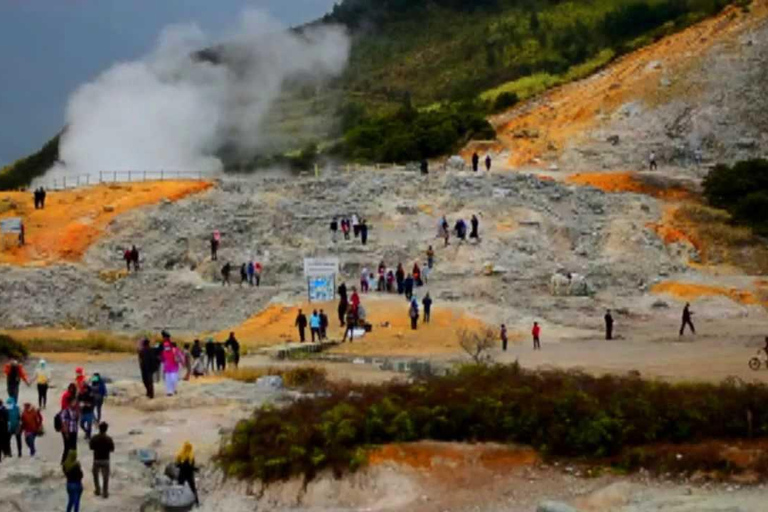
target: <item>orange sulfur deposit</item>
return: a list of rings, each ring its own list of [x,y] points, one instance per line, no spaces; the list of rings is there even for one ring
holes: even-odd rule
[[[694,300],[699,298],[721,296],[727,297],[736,302],[746,305],[752,305],[761,304],[760,300],[753,292],[732,288],[705,285],[693,283],[687,283],[672,281],[666,281],[656,284],[651,288],[651,292],[657,294],[668,294],[686,301]],[[762,304],[768,306],[768,304]]]
[[[0,263],[23,265],[37,264],[44,265],[58,262],[79,260],[89,247],[101,237],[106,226],[118,216],[129,211],[165,200],[176,201],[189,195],[205,191],[213,185],[209,182],[191,181],[159,181],[125,184],[106,184],[85,188],[47,193],[45,209],[34,210],[32,194],[27,192],[0,192],[0,218],[21,217],[25,230],[26,246],[18,247],[16,236],[3,235],[0,251]]]
[[[460,466],[470,470],[469,466],[494,471],[502,471],[516,467],[533,465],[539,461],[539,457],[533,449],[488,444],[472,445],[465,445],[453,443],[423,442],[404,444],[390,444],[379,447],[371,451],[368,456],[368,462],[373,465],[392,463],[418,469],[432,470],[441,468],[453,472]]]
[[[702,259],[705,259],[705,248],[703,243],[693,232],[692,226],[683,225],[678,214],[678,207],[674,206],[665,206],[661,221],[657,223],[650,223],[646,226],[655,232],[665,244],[682,243],[690,244],[699,252]]]
[[[334,349],[335,353],[351,355],[397,355],[408,356],[457,354],[461,352],[458,342],[457,330],[464,328],[473,330],[487,327],[482,321],[461,311],[443,307],[433,306],[430,325],[420,323],[416,331],[411,331],[407,301],[385,298],[370,299],[376,294],[360,295],[368,316],[368,320],[373,326],[373,331],[359,340],[344,344]],[[323,309],[328,316],[330,325],[328,335],[330,340],[341,340],[345,331],[339,325],[336,302],[308,304],[298,306],[272,305],[247,320],[243,324],[214,334],[214,338],[223,340],[233,330],[241,342],[251,348],[264,347],[299,341],[298,332],[294,324],[300,306],[309,318],[314,309]],[[509,333],[510,340],[516,340],[516,334]],[[310,332],[307,328],[307,339],[310,340]]]
[[[660,199],[671,200],[682,200],[690,197],[690,193],[686,190],[678,187],[662,188],[644,183],[639,179],[635,173],[629,172],[617,172],[613,173],[590,173],[576,174],[566,178],[567,183],[584,186],[589,186],[597,188],[606,192],[615,193],[628,192],[649,195]]]

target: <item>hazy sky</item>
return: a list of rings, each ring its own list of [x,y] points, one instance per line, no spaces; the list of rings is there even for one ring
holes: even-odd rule
[[[150,49],[161,29],[168,24],[193,21],[207,31],[219,32],[236,23],[238,15],[245,7],[261,8],[286,25],[295,25],[318,17],[329,10],[335,0],[0,0],[0,167],[36,150],[62,127],[67,99],[77,86],[89,80],[116,61],[136,59]]]

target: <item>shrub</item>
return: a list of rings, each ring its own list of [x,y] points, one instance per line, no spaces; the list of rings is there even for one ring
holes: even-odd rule
[[[17,341],[8,335],[0,334],[0,358],[24,360],[29,354],[27,348],[21,343]]]
[[[516,105],[519,101],[517,94],[513,92],[502,92],[495,98],[493,108],[494,112],[500,112],[508,109]]]
[[[327,373],[324,369],[311,366],[301,366],[293,368],[267,368],[249,367],[237,368],[231,367],[223,373],[223,377],[242,382],[252,383],[256,382],[259,378],[266,376],[281,376],[286,387],[294,388],[318,389],[327,386]]]
[[[712,206],[726,210],[733,216],[734,222],[749,226],[762,234],[768,234],[768,185],[768,160],[762,159],[756,159],[739,162],[732,166],[719,164],[709,172],[703,183],[705,197]]]
[[[320,397],[299,399],[284,408],[262,407],[249,419],[241,422],[222,446],[217,460],[229,476],[269,482],[300,474],[309,479],[325,468],[340,474],[361,465],[361,449],[371,445],[425,439],[452,441],[510,442],[530,445],[549,455],[570,457],[610,457],[629,452],[627,466],[643,463],[641,453],[626,450],[659,443],[684,443],[707,439],[733,439],[768,436],[768,386],[761,384],[675,384],[615,376],[598,377],[561,371],[530,372],[515,366],[465,366],[452,375],[428,378],[411,383],[392,383],[375,386],[349,385],[333,387]]]

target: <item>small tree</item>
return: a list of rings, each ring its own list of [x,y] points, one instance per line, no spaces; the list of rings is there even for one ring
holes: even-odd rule
[[[490,328],[476,330],[462,329],[458,332],[459,343],[461,347],[472,359],[475,364],[482,365],[492,362],[493,358],[489,352],[496,344],[496,333]]]

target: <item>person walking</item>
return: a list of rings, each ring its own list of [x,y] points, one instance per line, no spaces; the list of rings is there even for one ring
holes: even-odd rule
[[[247,272],[248,282],[252,287],[254,284],[255,272],[255,268],[253,260],[249,261],[247,267]]]
[[[131,261],[134,265],[134,269],[137,273],[139,270],[139,266],[140,256],[139,251],[135,245],[133,245],[131,251]]]
[[[86,440],[90,440],[93,426],[95,406],[95,400],[89,385],[86,385],[79,391],[77,400],[78,402],[80,413],[80,426],[84,432]]]
[[[305,332],[308,322],[306,316],[300,308],[299,310],[294,324],[298,329],[300,339],[300,343],[305,343]]]
[[[193,368],[202,368],[201,361],[203,354],[203,348],[199,339],[195,339],[193,343],[192,347],[190,351],[193,361]]]
[[[218,259],[218,251],[220,242],[218,237],[215,235],[219,232],[214,232],[210,240],[211,260],[216,262]]]
[[[248,282],[248,275],[247,268],[248,268],[246,263],[243,263],[240,268],[240,280],[239,285],[241,289],[243,284]]]
[[[231,284],[230,281],[230,276],[232,267],[230,263],[228,262],[222,267],[221,271],[222,279],[222,284],[223,286],[227,286]]]
[[[434,265],[434,262],[435,252],[432,246],[433,245],[430,245],[426,253],[427,257],[427,268],[432,269]]]
[[[215,343],[215,349],[216,371],[219,372],[224,372],[226,369],[227,360],[226,362],[226,351],[224,345],[221,343]]]
[[[337,242],[337,237],[339,226],[338,221],[336,217],[333,217],[333,218],[330,224],[330,228],[332,235],[332,242],[335,243]]]
[[[236,370],[239,366],[240,354],[240,344],[236,338],[234,332],[230,332],[227,340],[225,343],[225,347],[229,349],[232,353],[232,361]]]
[[[471,159],[472,167],[472,168],[474,172],[478,172],[479,168],[479,160],[480,160],[479,156],[477,152],[473,152]]]
[[[80,508],[80,502],[83,491],[83,486],[82,484],[83,476],[82,467],[79,463],[76,448],[67,453],[62,463],[62,469],[66,479],[66,487],[68,498],[66,512],[79,512]]]
[[[16,439],[17,453],[19,459],[22,455],[22,437],[21,412],[14,397],[9,397],[6,401],[6,406],[8,418],[8,429],[11,439]],[[11,455],[10,449],[7,455]]]
[[[154,398],[154,382],[153,377],[159,366],[155,350],[150,345],[149,339],[145,338],[142,341],[142,346],[139,355],[139,365],[142,381],[145,388],[147,398],[152,399]]]
[[[485,163],[486,171],[489,172],[490,172],[492,164],[492,160],[490,154],[488,154],[487,156],[486,154]]]
[[[80,414],[78,408],[78,404],[76,399],[72,399],[68,403],[66,408],[60,413],[61,431],[64,447],[63,445],[62,463],[67,460],[68,455],[71,451],[76,453],[77,447],[78,435],[80,419]]]
[[[194,450],[190,442],[186,441],[176,456],[176,466],[178,469],[178,476],[177,483],[180,485],[188,485],[195,498],[195,503],[198,508],[200,504],[195,479],[195,474],[198,470],[195,465]]]
[[[25,443],[29,449],[30,457],[34,457],[36,453],[35,440],[43,431],[43,419],[39,410],[34,408],[29,402],[24,403],[24,408],[21,414],[21,430],[24,437]]]
[[[44,410],[47,405],[47,396],[50,383],[50,370],[45,359],[41,359],[38,363],[34,376],[34,380],[36,381],[38,396],[38,408]]]
[[[534,350],[541,350],[540,341],[540,337],[541,329],[538,322],[534,322],[532,330],[533,346]]]
[[[205,345],[206,361],[206,372],[209,368],[211,372],[215,372],[215,357],[216,349],[214,341],[212,338],[208,338]]]
[[[179,369],[183,361],[180,352],[170,340],[166,340],[163,345],[162,363],[165,380],[166,396],[172,396],[176,394],[176,388],[178,381],[178,375]]]
[[[110,456],[115,450],[114,442],[111,437],[107,434],[109,426],[106,422],[101,422],[98,426],[99,433],[90,440],[89,446],[93,453],[93,459],[92,472],[94,483],[94,494],[105,499],[109,498],[110,460]]]
[[[11,436],[9,430],[9,426],[8,411],[5,406],[4,402],[0,399],[0,461],[2,461],[3,457],[11,457],[11,448],[10,444]]]
[[[107,389],[106,384],[98,372],[95,372],[91,379],[91,391],[93,395],[95,408],[94,410],[95,414],[95,419],[97,423],[102,422],[102,413],[103,405],[107,395]]]
[[[254,266],[254,276],[255,286],[259,288],[263,269],[263,267],[260,262],[257,261]]]
[[[679,336],[683,336],[686,325],[690,328],[692,334],[696,334],[695,328],[692,322],[692,318],[693,312],[690,311],[690,304],[686,303],[683,310],[682,317],[682,324],[679,332]]]
[[[500,337],[502,344],[502,350],[506,352],[508,347],[508,338],[507,329],[504,323],[501,326]]]
[[[476,242],[480,242],[479,231],[479,221],[476,215],[473,214],[471,218],[471,225],[470,240],[474,239]]]
[[[362,219],[359,228],[361,243],[364,247],[367,243],[368,237],[368,227],[366,219]]]
[[[410,302],[409,312],[409,316],[411,321],[411,330],[417,330],[418,322],[419,317],[418,304],[415,298]]]
[[[348,334],[349,336],[349,341],[352,342],[354,337],[354,330],[357,326],[357,319],[358,321],[356,310],[355,308],[349,308],[346,314],[346,326],[344,336],[342,342],[346,342]]]
[[[350,223],[349,219],[345,218],[343,218],[341,222],[341,228],[344,238],[344,240],[349,240],[350,238]]]
[[[131,253],[130,249],[126,249],[123,254],[123,258],[126,264],[126,269],[129,274],[131,270]]]
[[[6,375],[7,393],[9,397],[13,398],[17,403],[18,399],[20,385],[22,381],[29,386],[29,380],[23,367],[17,359],[12,359],[4,366],[4,374]]]
[[[320,320],[320,340],[327,340],[327,331],[329,324],[329,320],[323,309],[321,309],[319,314]]]
[[[320,327],[321,325],[319,316],[317,310],[314,310],[310,318],[311,340],[313,344],[317,335],[319,342],[320,334]]]
[[[404,290],[405,272],[402,263],[398,263],[395,275],[397,284],[397,294],[404,294]]]
[[[413,276],[409,274],[405,279],[403,286],[403,291],[406,299],[410,301],[413,296],[414,280]]]
[[[351,218],[352,230],[355,238],[359,237],[360,231],[358,216],[354,213]]]
[[[424,311],[423,316],[423,323],[429,323],[430,321],[432,302],[433,302],[428,291],[422,301]]]
[[[44,209],[45,207],[45,203],[47,195],[47,191],[42,187],[40,187],[40,209]]]
[[[339,301],[337,309],[338,316],[341,327],[344,327],[345,323],[346,315],[348,308],[348,304],[346,296],[342,296]]]
[[[605,325],[605,334],[606,340],[612,340],[613,336],[613,329],[614,321],[610,309],[608,309],[604,317]]]
[[[652,170],[657,170],[656,154],[652,150],[649,156],[649,170],[654,171]]]

